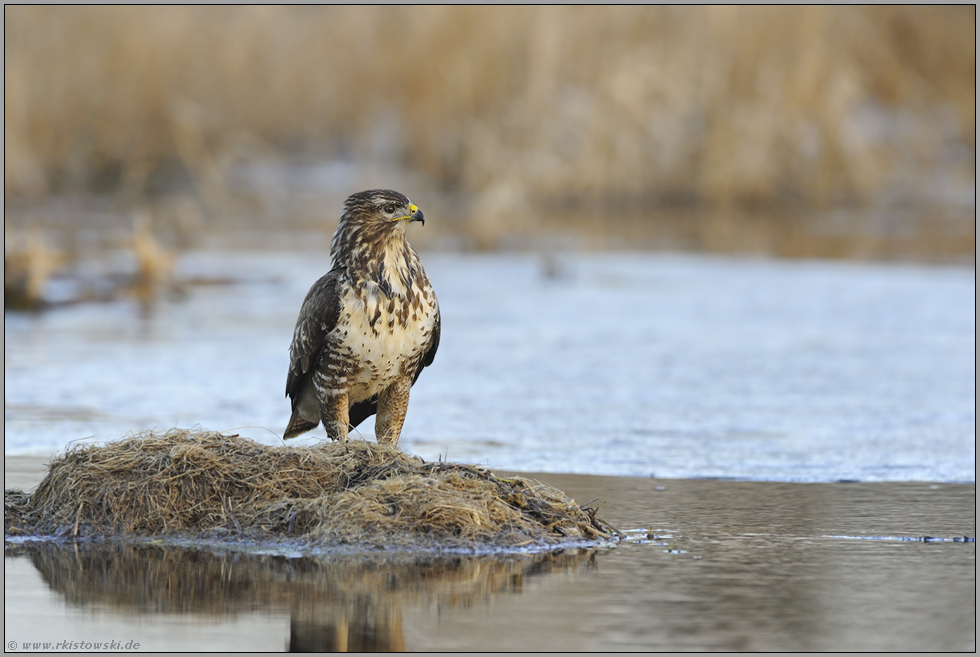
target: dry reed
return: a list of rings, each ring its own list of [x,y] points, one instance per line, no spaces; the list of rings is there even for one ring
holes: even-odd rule
[[[42,233],[35,227],[26,234],[13,234],[5,237],[4,284],[4,298],[5,308],[24,310],[36,310],[46,306],[45,292],[49,279],[64,265],[65,255],[49,247]]]
[[[703,203],[754,207],[793,203],[816,205],[871,201],[890,194],[929,200],[939,175],[969,184],[975,176],[975,7],[923,7],[127,7],[7,6],[5,10],[5,197],[35,197],[66,188],[151,192],[180,169],[189,172],[202,198],[219,201],[227,195],[228,172],[235,161],[303,150],[378,159],[426,172],[442,187],[473,198],[472,216],[521,223],[544,211],[628,203],[634,207]]]
[[[10,491],[5,493],[5,530],[9,533],[36,533],[63,536],[196,536],[307,542],[323,545],[455,547],[476,545],[511,547],[609,538],[611,530],[596,517],[594,509],[582,509],[558,491],[522,477],[504,479],[478,467],[449,463],[426,463],[391,446],[358,441],[322,444],[309,448],[267,447],[237,436],[174,429],[165,434],[142,433],[117,442],[74,447],[53,462],[47,476],[30,496]]]

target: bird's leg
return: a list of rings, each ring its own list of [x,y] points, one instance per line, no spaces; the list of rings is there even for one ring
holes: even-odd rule
[[[329,438],[334,441],[346,442],[348,438],[349,422],[349,406],[347,393],[345,392],[333,396],[320,399],[321,420]]]
[[[377,415],[375,431],[377,442],[397,444],[407,411],[412,380],[407,376],[400,376],[387,388],[379,394]]]

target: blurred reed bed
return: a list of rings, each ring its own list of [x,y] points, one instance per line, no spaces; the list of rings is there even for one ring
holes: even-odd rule
[[[428,198],[447,218],[442,225],[465,245],[490,247],[524,243],[528,234],[573,234],[584,244],[603,242],[611,231],[631,245],[860,257],[973,254],[975,193],[975,7],[33,7],[5,7],[5,209],[20,226],[39,203],[70,224],[81,216],[120,214],[148,206],[171,241],[179,244],[218,224],[258,231],[333,226],[341,199],[359,184],[407,185],[412,199]],[[329,162],[356,163],[357,175],[322,169]],[[88,201],[52,207],[50,198],[89,197]],[[884,208],[876,219],[839,209]],[[299,193],[290,186],[305,175],[307,182]]]

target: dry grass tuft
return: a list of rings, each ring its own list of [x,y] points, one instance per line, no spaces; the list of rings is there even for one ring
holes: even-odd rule
[[[161,247],[153,234],[151,225],[152,215],[145,210],[134,215],[131,246],[137,262],[137,270],[132,283],[132,292],[146,310],[157,299],[162,291],[173,286],[173,274],[176,254]]]
[[[4,298],[5,308],[24,310],[34,310],[42,308],[45,304],[45,289],[50,278],[64,263],[65,259],[63,254],[49,247],[40,231],[35,228],[24,235],[11,234],[5,241],[4,284]]]
[[[505,547],[607,538],[615,531],[603,524],[593,509],[581,508],[558,491],[525,478],[502,479],[479,467],[450,463],[426,463],[391,446],[365,442],[325,443],[310,447],[266,447],[235,435],[174,429],[162,435],[146,431],[118,442],[75,447],[51,464],[49,473],[33,494],[5,491],[5,531],[65,536],[162,535],[305,541],[322,545],[457,547],[478,544]]]

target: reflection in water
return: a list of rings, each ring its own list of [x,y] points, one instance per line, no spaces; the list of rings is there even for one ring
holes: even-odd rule
[[[333,650],[496,651],[755,650],[762,651],[975,650],[976,544],[951,539],[976,536],[976,498],[974,485],[919,483],[803,484],[538,475],[576,499],[601,498],[604,517],[631,537],[614,548],[535,555],[460,556],[333,555],[292,557],[118,544],[6,544],[8,596],[18,601],[5,609],[7,625],[19,629],[12,641],[63,633],[126,636],[158,650],[172,650],[179,639],[192,649],[225,650],[235,646]],[[168,634],[175,621],[183,627],[181,638]],[[235,627],[224,634],[214,632],[217,624]]]
[[[78,544],[27,543],[7,546],[6,556],[28,555],[48,586],[64,596],[69,604],[83,606],[104,605],[132,613],[193,613],[217,616],[250,612],[284,610],[290,613],[289,651],[401,651],[406,649],[402,618],[405,605],[424,605],[442,610],[467,608],[500,594],[521,593],[525,578],[583,567],[594,561],[595,550],[579,550],[540,554],[519,554],[491,557],[443,556],[341,555],[326,557],[290,557],[233,553],[216,553],[192,549],[114,543]]]

